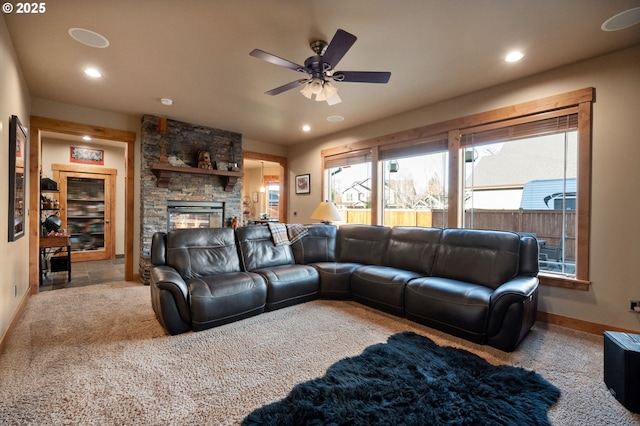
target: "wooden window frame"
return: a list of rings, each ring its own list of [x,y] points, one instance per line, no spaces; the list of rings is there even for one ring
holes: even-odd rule
[[[399,132],[384,136],[326,149],[321,151],[321,165],[323,172],[332,159],[358,154],[364,150],[371,150],[372,172],[372,211],[371,216],[372,224],[381,224],[380,209],[380,151],[424,144],[426,150],[440,139],[442,134],[447,134],[449,158],[449,192],[448,223],[452,226],[461,226],[463,210],[461,205],[462,159],[460,154],[462,146],[462,134],[474,128],[496,128],[507,125],[506,123],[535,121],[542,115],[552,116],[572,109],[578,111],[578,165],[577,188],[576,270],[575,277],[546,273],[539,273],[540,282],[544,285],[587,291],[590,285],[589,276],[589,264],[591,185],[592,104],[595,99],[595,88],[590,87],[570,92],[492,110]],[[323,178],[323,194],[325,183]]]

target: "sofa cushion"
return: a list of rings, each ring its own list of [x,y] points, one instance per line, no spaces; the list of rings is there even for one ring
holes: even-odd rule
[[[199,229],[181,229],[173,230],[166,235],[166,265],[172,267],[186,280],[193,278],[232,272],[237,272],[241,270],[233,228],[201,228]]]
[[[443,231],[432,274],[434,276],[475,284],[479,284],[494,289],[517,275],[519,266],[520,238],[516,233],[452,228]]]
[[[354,300],[395,315],[404,316],[404,292],[405,286],[409,280],[422,276],[420,273],[390,267],[375,265],[366,265],[356,269],[353,273],[351,279],[351,290]]]
[[[386,257],[385,264],[395,268],[418,272],[424,275],[431,275],[433,265],[443,230],[438,228],[398,227],[393,227],[390,233],[388,246],[386,252]]]
[[[244,266],[247,271],[253,271],[262,268],[267,268],[275,266],[293,264],[294,260],[292,251],[290,245],[282,245],[276,246],[274,242],[268,226],[258,225],[240,227],[236,229],[236,234],[238,238]]]
[[[335,299],[349,299],[352,297],[351,290],[351,278],[353,271],[363,265],[356,263],[330,262],[318,262],[311,265],[318,270],[320,279],[320,297]]]
[[[423,277],[412,280],[407,284],[405,294],[405,309],[407,318],[451,333],[478,342],[482,342],[487,321],[491,297],[493,290],[485,286],[450,279],[435,277]]]
[[[337,260],[342,262],[381,265],[391,230],[391,228],[381,226],[365,225],[355,225],[343,225],[338,229],[337,238]]]
[[[247,272],[232,272],[190,279],[186,282],[189,288],[192,328],[197,331],[228,323],[262,313],[265,309],[267,289],[264,279],[258,274]]]
[[[306,225],[307,233],[306,235],[291,245],[296,264],[308,264],[318,262],[331,262],[335,261],[335,250],[337,229],[334,225],[316,224]]]
[[[291,265],[280,265],[267,268],[257,269],[253,272],[260,274],[265,280],[267,284],[266,310],[270,311],[316,299],[319,293],[319,275],[316,269],[309,265],[304,265],[295,264]]]

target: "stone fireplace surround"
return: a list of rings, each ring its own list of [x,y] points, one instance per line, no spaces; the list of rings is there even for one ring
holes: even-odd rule
[[[141,132],[141,150],[140,221],[141,225],[140,242],[141,252],[139,262],[140,280],[145,284],[149,284],[149,261],[152,235],[158,231],[166,232],[167,223],[167,201],[212,201],[224,203],[225,226],[229,226],[234,216],[241,217],[241,194],[242,186],[241,177],[231,192],[224,191],[224,183],[219,176],[188,173],[174,173],[167,188],[158,187],[156,175],[151,171],[151,166],[159,162],[160,154],[160,140],[164,137],[168,157],[175,157],[192,167],[197,167],[198,151],[210,151],[212,161],[217,163],[221,162],[242,164],[242,134],[168,119],[166,133],[163,137],[158,131],[159,116],[144,115],[142,119]]]

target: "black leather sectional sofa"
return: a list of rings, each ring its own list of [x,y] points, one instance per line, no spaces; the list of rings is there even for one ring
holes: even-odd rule
[[[307,226],[307,235],[290,245],[275,245],[269,227],[260,225],[237,228],[185,229],[155,234],[152,242],[150,279],[152,306],[159,321],[170,334],[202,330],[318,298],[350,299],[394,315],[401,316],[477,343],[487,344],[505,351],[513,351],[535,322],[538,292],[538,246],[534,238],[509,232],[472,230],[452,228],[387,227],[363,225],[342,225],[339,229],[331,225],[315,224]]]

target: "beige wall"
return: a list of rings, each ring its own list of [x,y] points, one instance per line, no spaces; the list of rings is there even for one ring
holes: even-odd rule
[[[537,99],[587,87],[596,87],[596,100],[593,106],[593,141],[590,274],[592,284],[589,292],[546,287],[541,288],[540,310],[592,322],[640,331],[640,315],[627,312],[628,298],[640,299],[640,279],[636,268],[640,255],[640,199],[637,195],[640,178],[640,140],[638,136],[638,113],[640,109],[640,46],[575,64],[422,108],[328,137],[290,149],[289,155],[290,173],[290,198],[289,221],[294,211],[298,212],[297,221],[310,222],[309,216],[321,198],[320,150],[326,148],[367,139],[488,110]],[[295,195],[292,187],[294,174],[311,173],[311,197]]]
[[[29,264],[28,217],[25,226],[25,236],[13,242],[8,242],[8,228],[9,214],[7,209],[9,168],[8,163],[9,120],[11,115],[18,116],[24,127],[28,126],[30,113],[30,98],[28,89],[23,79],[5,22],[4,17],[0,14],[0,154],[0,207],[0,265],[0,337],[4,336],[22,301],[26,297],[29,287]],[[25,194],[25,206],[29,206],[29,195]],[[25,186],[28,188],[29,183],[27,179]],[[24,178],[28,178],[27,172]]]

